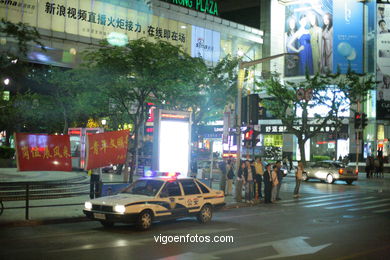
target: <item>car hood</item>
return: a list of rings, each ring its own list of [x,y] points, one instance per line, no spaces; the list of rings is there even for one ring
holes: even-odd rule
[[[154,198],[153,196],[139,195],[121,193],[121,194],[103,197],[91,200],[92,204],[105,205],[112,206],[120,204],[121,205],[125,205],[130,203],[148,201]]]

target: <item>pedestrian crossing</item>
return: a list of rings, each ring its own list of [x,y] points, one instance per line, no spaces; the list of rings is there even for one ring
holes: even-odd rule
[[[350,193],[341,193],[343,194],[319,195],[320,196],[303,197],[298,199],[284,200],[278,202],[279,205],[287,207],[295,206],[299,206],[305,208],[320,208],[328,210],[343,209],[353,212],[357,212],[362,211],[369,210],[374,213],[386,213],[390,212],[390,198],[382,198],[372,195],[363,196]]]

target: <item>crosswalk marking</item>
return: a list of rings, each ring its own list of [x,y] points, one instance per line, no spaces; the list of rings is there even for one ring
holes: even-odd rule
[[[390,212],[390,209],[385,209],[383,210],[378,210],[372,211],[375,213],[383,213]]]
[[[380,204],[371,206],[356,208],[348,209],[348,211],[355,211],[368,209],[377,208],[385,206],[390,206],[390,203],[383,203],[385,204]]]
[[[309,201],[301,202],[300,200],[296,200],[296,202],[294,203],[281,204],[284,206],[291,206],[299,204],[307,204],[321,202],[333,200],[333,202],[336,198],[333,197],[331,198],[328,197],[328,198],[321,199]],[[349,195],[347,196],[343,196],[343,199],[347,198],[354,197],[353,195]],[[340,197],[340,196],[341,195],[337,196]]]
[[[308,197],[300,198],[299,197],[299,201],[306,200],[316,199],[327,198],[336,197],[340,197],[339,193],[334,195],[324,195],[312,197]],[[283,200],[281,203],[295,202],[298,201],[297,199],[293,199],[289,200]]]
[[[325,209],[333,209],[349,207],[364,205],[368,205],[369,204],[381,202],[390,201],[390,199],[380,199],[380,200],[365,202],[359,203],[355,203],[343,205],[336,206],[330,207],[325,207]]]
[[[307,208],[313,207],[317,207],[329,205],[333,204],[337,204],[350,202],[354,201],[365,200],[375,198],[373,197],[368,197],[364,198],[359,198],[347,200],[337,201],[333,201],[325,203],[321,203],[312,205],[306,205],[303,207],[309,207]]]

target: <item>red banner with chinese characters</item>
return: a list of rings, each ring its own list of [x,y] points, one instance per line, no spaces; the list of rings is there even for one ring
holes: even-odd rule
[[[121,164],[125,163],[128,143],[129,130],[121,130],[123,131],[104,132],[106,133],[92,134],[87,136],[87,157],[86,170],[107,166],[111,164]]]
[[[19,133],[15,133],[16,152],[18,171],[72,171],[72,166],[70,150],[70,140],[69,135],[53,135],[39,134]]]

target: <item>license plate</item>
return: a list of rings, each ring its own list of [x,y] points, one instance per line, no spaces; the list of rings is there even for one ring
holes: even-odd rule
[[[94,213],[94,218],[99,219],[105,220],[106,219],[105,214],[98,213]]]

